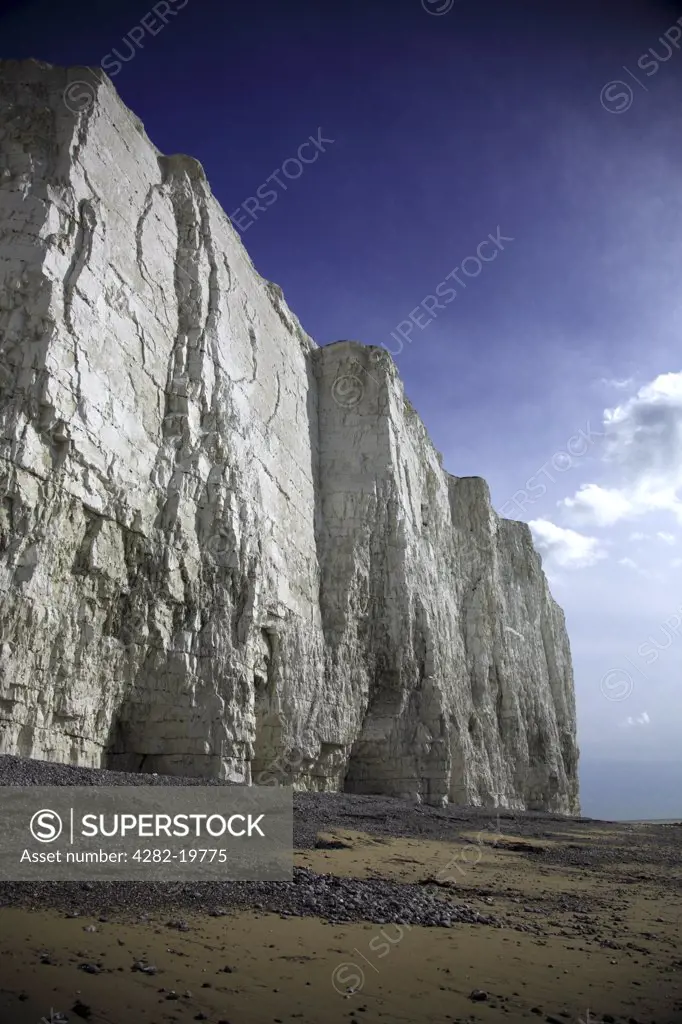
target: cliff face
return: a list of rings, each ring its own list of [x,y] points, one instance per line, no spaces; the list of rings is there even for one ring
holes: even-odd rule
[[[160,155],[100,69],[59,69],[33,62],[2,62],[0,74],[0,751],[79,764],[268,782],[290,778],[301,786],[521,807],[578,812],[574,695],[569,647],[562,613],[552,599],[527,527],[496,516],[483,480],[449,476],[383,350],[345,341],[319,349],[303,330],[277,288],[257,274],[195,159]],[[90,83],[94,101],[75,114],[64,103],[65,89],[78,80]]]

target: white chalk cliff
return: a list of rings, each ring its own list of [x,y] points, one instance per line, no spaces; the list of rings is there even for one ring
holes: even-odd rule
[[[382,793],[424,800],[578,811],[577,751],[572,667],[563,614],[552,598],[527,526],[497,517],[484,480],[447,474],[384,349],[347,341],[319,348],[289,310],[278,287],[260,277],[194,158],[160,155],[101,69],[63,69],[31,61],[0,62],[0,752],[89,765],[270,783],[292,779],[300,787]]]

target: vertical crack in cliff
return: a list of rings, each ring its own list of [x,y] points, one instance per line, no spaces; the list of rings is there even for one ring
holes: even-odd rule
[[[258,373],[258,355],[257,336],[254,328],[251,324],[248,331],[251,352],[252,364],[252,375],[250,379],[245,381],[248,384],[252,384],[256,381]]]
[[[408,595],[410,590],[405,571],[404,550],[399,543],[400,529],[394,479],[384,479],[376,489],[373,520],[369,541],[372,585],[370,603],[373,613],[370,637],[371,655],[367,658],[368,688],[365,704],[360,713],[360,729],[349,753],[345,778],[346,788],[353,792],[370,792],[373,780],[381,780],[383,784],[402,786],[402,775],[412,776],[413,770],[397,763],[396,739],[405,725],[414,736],[414,722],[406,723],[404,717],[406,710],[412,705],[413,691],[407,692],[404,685],[411,669],[405,662],[405,650],[402,643],[396,643],[397,624],[392,619],[396,611],[390,596],[394,587]],[[400,752],[407,765],[414,763],[416,752],[413,748]],[[392,550],[391,569],[394,578],[389,581],[386,554],[387,545]],[[405,622],[409,634],[413,625]],[[404,646],[410,648],[409,640]]]
[[[256,382],[258,371],[258,351],[257,334],[255,324],[255,315],[245,300],[242,307],[244,316],[248,325],[248,330],[247,330],[249,342],[252,367],[251,377],[238,377],[233,380],[234,385],[246,384],[247,385],[252,385]],[[232,279],[230,271],[230,280]]]
[[[97,222],[96,213],[90,200],[81,200],[79,207],[79,223],[72,260],[63,282],[63,308],[66,327],[73,339],[74,366],[76,377],[76,400],[79,413],[85,423],[87,417],[83,402],[81,370],[79,359],[78,336],[73,323],[72,304],[77,283],[84,268],[91,258],[94,233]]]
[[[273,411],[265,423],[265,432],[269,431],[278,413],[280,405],[281,395],[281,379],[279,369],[276,373],[276,394]]]
[[[227,277],[227,281],[226,296],[229,296],[233,291],[234,287],[233,274],[226,256],[223,252],[222,257],[223,264]],[[227,308],[229,316],[229,303]]]
[[[90,127],[94,111],[97,106],[95,101],[96,97],[93,95],[92,100],[82,111],[77,114],[77,127],[76,140],[71,153],[71,161],[73,165],[80,163],[81,154],[86,148],[88,141]],[[88,89],[93,88],[88,82]]]
[[[135,312],[131,310],[130,315],[131,319],[135,327],[140,344],[140,348],[142,367],[146,369],[146,345],[144,329],[140,323],[138,318]]]
[[[142,211],[138,219],[135,232],[136,256],[136,260],[142,277],[153,293],[155,285],[148,272],[144,255],[144,251],[143,234],[146,220],[152,208],[155,196],[160,193],[164,183],[155,182],[150,184],[145,199]]]
[[[191,402],[200,397],[204,387],[201,370],[201,356],[196,353],[205,329],[205,319],[201,316],[202,293],[199,277],[199,268],[203,251],[200,229],[200,222],[185,158],[159,156],[158,161],[162,176],[162,184],[169,199],[174,217],[177,237],[173,276],[177,310],[177,324],[168,362],[163,417],[163,442],[156,462],[167,462],[173,467],[183,463],[191,465],[192,447],[188,413]],[[173,525],[174,516],[171,515],[168,527]],[[173,503],[177,512],[177,495]]]
[[[217,339],[220,311],[220,285],[218,259],[212,234],[206,186],[202,176],[196,172],[196,162],[186,158],[160,158],[159,162],[167,185],[176,223],[177,243],[174,280],[178,311],[176,339],[169,366],[166,408],[166,417],[180,420],[180,429],[171,422],[169,434],[183,437],[183,447],[187,447],[189,440],[187,425],[188,403],[195,399],[200,403],[203,427],[207,416],[214,412],[222,378]],[[212,359],[214,374],[214,385],[211,403],[207,400],[203,358],[206,353]],[[205,315],[201,313],[203,301],[200,273],[202,256],[206,257],[209,269]],[[173,409],[173,393],[181,394],[184,399]],[[184,455],[192,455],[185,450]]]
[[[201,238],[209,265],[208,295],[206,316],[199,341],[199,350],[202,355],[209,345],[214,373],[214,382],[212,400],[214,406],[220,388],[221,376],[217,338],[220,315],[220,293],[218,259],[215,248],[211,226],[206,185],[202,181],[197,188],[201,231]],[[201,398],[204,415],[208,412],[205,391],[205,379],[202,373],[202,385]]]

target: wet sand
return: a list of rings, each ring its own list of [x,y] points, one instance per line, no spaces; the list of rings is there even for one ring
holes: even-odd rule
[[[464,821],[449,839],[381,833],[381,822],[372,822],[372,832],[329,826],[319,832],[322,847],[299,850],[296,865],[327,875],[364,879],[383,878],[430,887],[444,903],[465,904],[497,919],[500,925],[456,923],[447,928],[371,922],[328,923],[320,919],[241,910],[214,917],[184,907],[158,905],[142,919],[130,908],[74,918],[58,907],[6,906],[0,910],[0,1021],[4,1024],[37,1024],[53,1010],[65,1014],[70,1022],[86,1019],[114,1024],[161,1024],[199,1020],[234,1024],[438,1022],[550,1021],[574,1024],[602,1021],[678,1024],[682,1021],[682,827],[543,820],[530,827],[521,815],[516,831]],[[487,994],[485,1000],[471,1000],[473,989]],[[154,975],[133,967],[156,966]]]

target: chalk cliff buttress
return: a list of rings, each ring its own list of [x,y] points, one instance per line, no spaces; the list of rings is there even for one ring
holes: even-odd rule
[[[160,155],[101,70],[4,61],[0,69],[0,751],[79,764],[262,781],[292,776],[299,786],[410,796],[435,804],[447,800],[578,812],[573,674],[563,616],[551,597],[527,526],[495,515],[484,480],[448,475],[384,350],[346,341],[319,349],[305,333],[276,286],[260,278],[195,159]],[[87,82],[92,102],[73,114],[63,94],[74,81]]]

